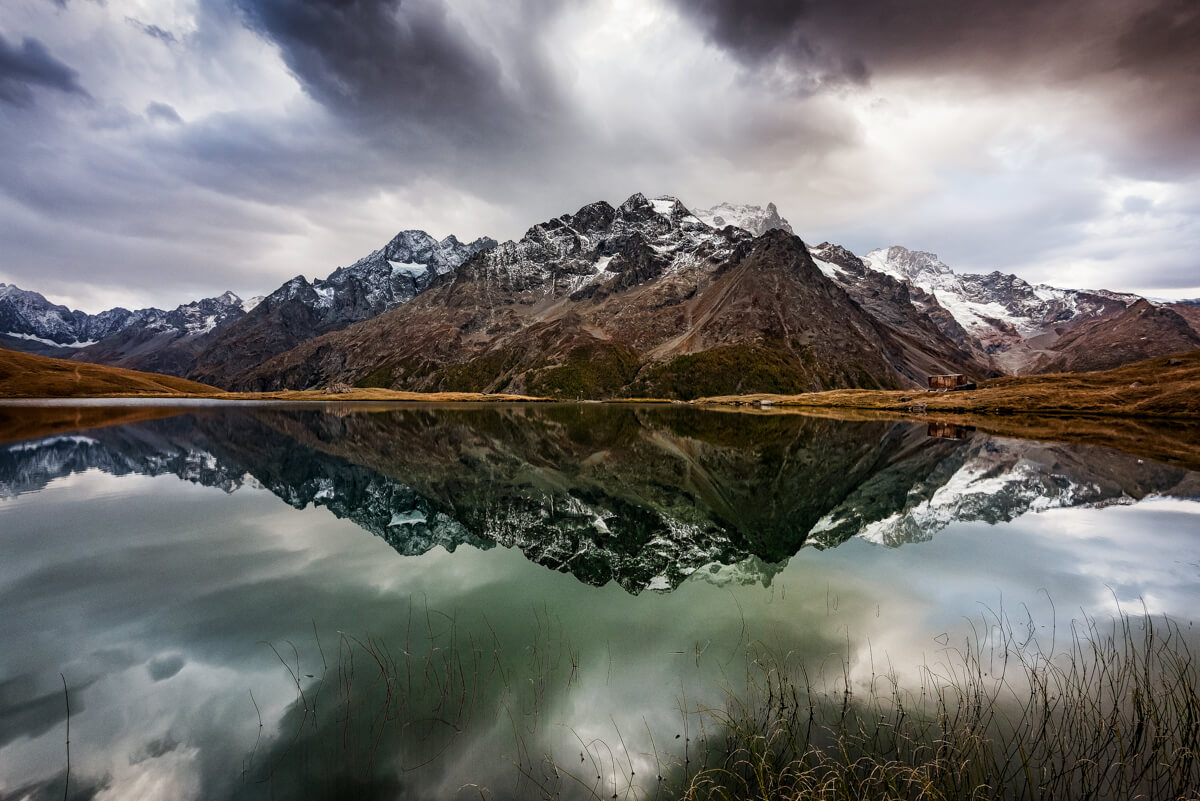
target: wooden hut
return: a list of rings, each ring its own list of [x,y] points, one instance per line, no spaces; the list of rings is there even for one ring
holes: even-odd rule
[[[945,391],[968,390],[976,388],[976,384],[968,380],[966,376],[962,374],[947,374],[943,375],[933,375],[929,377],[928,382],[930,391]]]

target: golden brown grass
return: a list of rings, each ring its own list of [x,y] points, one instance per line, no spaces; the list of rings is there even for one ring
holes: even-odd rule
[[[204,384],[170,376],[32,355],[10,350],[0,350],[0,397],[19,398],[106,397],[210,397],[221,391]]]
[[[933,415],[1004,435],[1112,443],[1114,429],[1132,446],[1147,439],[1170,445],[1158,432],[1161,423],[1115,426],[1113,418],[1177,421],[1181,426],[1200,418],[1200,350],[1099,372],[1004,378],[984,382],[978,390],[957,392],[842,390],[794,395],[756,394],[705,398],[694,403],[731,407],[758,407],[764,403],[774,409],[827,410],[886,413],[890,417],[919,417]],[[549,399],[522,395],[463,392],[420,393],[374,388],[355,388],[337,392],[321,390],[235,393],[174,377],[0,350],[0,397],[23,398],[148,397],[173,398],[198,397],[215,400],[424,402],[529,402]],[[1174,455],[1194,459],[1196,437],[1185,437]],[[612,400],[622,403],[666,403],[661,397]],[[1074,417],[1069,424],[1060,419]]]
[[[200,383],[166,375],[45,357],[0,349],[0,398],[97,398],[134,397],[185,398],[194,397],[218,400],[349,401],[431,402],[526,401],[543,400],[530,396],[463,392],[421,393],[372,388],[356,388],[341,392],[327,392],[323,390],[288,391],[259,393],[251,392],[233,393]]]
[[[1071,415],[1092,415],[1138,417],[1200,418],[1200,349],[1098,372],[1000,378],[983,382],[978,390],[957,392],[842,390],[794,395],[769,395],[761,394],[704,398],[697,403],[736,405],[767,403],[776,406],[823,408],[848,408],[926,414],[937,413]]]

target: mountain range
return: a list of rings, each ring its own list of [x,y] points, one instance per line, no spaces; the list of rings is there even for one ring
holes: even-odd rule
[[[294,278],[264,297],[245,301],[230,293],[165,310],[115,308],[93,316],[52,304],[39,294],[0,283],[0,345],[25,351],[185,377],[234,390],[318,389],[339,384],[418,390],[510,391],[565,397],[662,396],[683,398],[752,392],[799,392],[843,387],[908,388],[922,387],[930,373],[964,373],[977,378],[1006,374],[1102,369],[1150,357],[1200,348],[1200,302],[1157,303],[1129,294],[1035,286],[1012,274],[959,274],[932,254],[895,246],[859,255],[833,243],[807,246],[775,208],[723,203],[694,213],[675,198],[634,195],[616,208],[603,200],[533,226],[517,241],[436,239],[424,231],[404,230],[382,248],[322,279]]]

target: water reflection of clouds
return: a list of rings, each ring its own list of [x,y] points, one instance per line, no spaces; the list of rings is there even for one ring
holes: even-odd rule
[[[581,750],[575,738],[630,752],[633,771],[649,776],[653,749],[672,750],[681,731],[680,704],[720,704],[722,687],[738,688],[746,671],[736,645],[747,640],[801,655],[811,665],[836,669],[848,642],[857,679],[894,667],[905,677],[969,629],[964,619],[993,609],[1046,621],[1053,603],[1061,617],[1111,613],[1113,600],[1147,599],[1150,610],[1187,617],[1200,594],[1199,503],[1157,499],[1119,508],[1050,510],[1001,524],[955,523],[927,542],[886,549],[856,540],[826,551],[802,550],[766,587],[753,583],[719,586],[696,577],[670,593],[632,596],[614,584],[596,588],[530,562],[517,550],[433,549],[421,556],[400,558],[386,543],[322,508],[292,509],[267,490],[247,487],[231,495],[169,476],[114,476],[91,470],[55,480],[48,489],[4,503],[5,560],[1,565],[0,674],[23,679],[5,689],[0,722],[0,776],[51,779],[63,766],[58,671],[66,673],[73,689],[72,768],[78,778],[105,777],[102,798],[215,798],[239,795],[240,769],[258,731],[250,689],[266,723],[263,759],[280,755],[299,714],[288,672],[262,641],[296,643],[301,673],[319,673],[314,626],[331,648],[337,631],[377,636],[397,646],[408,636],[411,600],[421,629],[423,606],[456,619],[464,635],[494,636],[508,657],[521,664],[532,641],[558,633],[559,661],[528,746],[569,763]],[[425,780],[432,796],[452,796],[468,778],[490,782],[509,781],[517,748],[510,719],[482,718]],[[36,724],[10,710],[24,700],[45,713]],[[519,691],[507,696],[515,711],[527,708]],[[494,686],[484,702],[494,706],[505,696]],[[580,665],[566,688],[572,656]]]
[[[1064,633],[1070,622],[1089,615],[1105,625],[1120,608],[1135,615],[1144,611],[1191,622],[1200,596],[1200,539],[1200,502],[1152,498],[1129,506],[1046,510],[1003,524],[954,523],[931,541],[887,549],[856,540],[818,554],[803,550],[779,579],[802,585],[817,580],[836,582],[841,605],[836,616],[849,635],[856,654],[856,677],[871,675],[870,659],[885,655],[892,665],[908,673],[940,652],[942,643],[954,645],[973,632],[969,620],[982,632],[988,627],[980,622],[1001,614],[1019,626],[1031,621],[1035,632],[1051,632],[1056,624]]]

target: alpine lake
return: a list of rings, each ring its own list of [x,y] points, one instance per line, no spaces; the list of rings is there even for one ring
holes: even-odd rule
[[[0,406],[9,441],[0,444],[0,798],[135,799],[442,798],[677,798],[732,779],[753,760],[729,761],[750,728],[808,716],[811,742],[834,742],[849,715],[861,722],[907,716],[941,723],[968,706],[961,687],[993,688],[992,702],[1019,714],[1048,670],[1084,670],[1086,697],[1091,665],[1105,654],[1171,653],[1145,670],[1191,672],[1200,599],[1200,472],[1129,448],[1005,438],[954,425],[661,404],[178,404],[110,402]],[[989,767],[989,781],[1032,798],[1050,768],[1033,735],[1008,722],[1027,758]],[[1184,794],[1200,769],[1172,758],[1174,775],[1110,779],[1093,797],[1115,797],[1148,781],[1146,797]],[[1159,729],[1189,747],[1194,730],[1159,721]],[[1047,690],[1045,720],[1067,714]],[[908,759],[891,743],[886,760]]]

